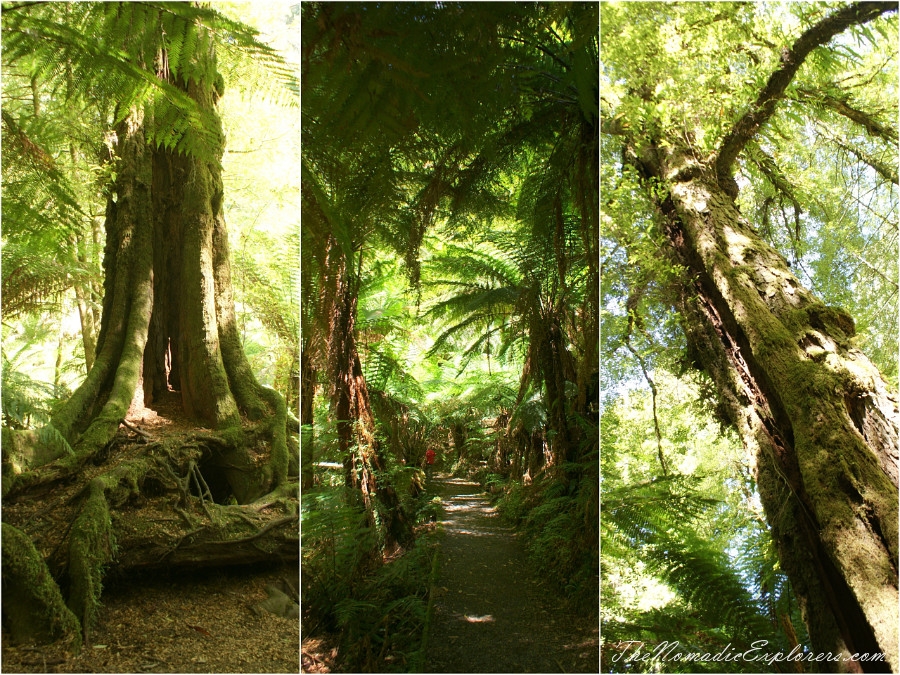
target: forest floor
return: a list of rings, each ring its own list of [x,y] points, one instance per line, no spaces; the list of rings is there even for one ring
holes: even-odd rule
[[[265,587],[283,579],[298,588],[298,563],[223,568],[147,573],[105,579],[98,625],[77,657],[58,644],[46,647],[13,645],[4,630],[2,637],[2,673],[194,673],[299,673],[299,622],[262,611],[259,616],[250,608],[268,598]],[[139,398],[133,403],[125,422],[155,437],[194,433],[199,430],[182,412],[177,394],[171,393],[148,409]],[[45,510],[41,499],[25,499],[4,505],[4,518],[17,523],[43,520]],[[41,530],[46,536],[41,548],[52,549],[68,530],[50,519]],[[68,494],[77,492],[87,480],[110,467],[87,465],[83,480],[61,489]]]
[[[3,634],[2,673],[295,673],[299,672],[299,622],[264,612],[258,617],[250,608],[267,598],[265,586],[285,577],[296,586],[297,565],[290,565],[254,569],[221,569],[121,580],[109,580],[103,596],[99,625],[79,655],[75,657],[56,644],[49,647],[12,647],[7,635]]]
[[[444,511],[439,570],[434,592],[434,612],[430,631],[426,672],[465,673],[501,672],[506,673],[597,673],[599,666],[599,632],[597,618],[574,615],[552,590],[532,574],[523,545],[511,527],[505,526],[479,485],[460,479],[440,476],[430,488],[442,497]]]

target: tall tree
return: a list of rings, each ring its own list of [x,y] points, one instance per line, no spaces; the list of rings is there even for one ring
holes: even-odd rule
[[[13,35],[30,21],[65,20],[43,28],[55,38],[68,37],[72,67],[96,75],[96,67],[85,62],[91,52],[69,34],[75,30],[87,35],[103,21],[107,48],[120,44],[129,56],[123,66],[156,78],[162,87],[149,91],[175,94],[182,108],[157,101],[155,106],[136,96],[122,102],[115,130],[116,177],[107,206],[103,317],[97,343],[97,360],[86,381],[55,415],[52,424],[76,451],[59,467],[73,470],[109,442],[124,417],[140,380],[148,405],[168,389],[180,390],[185,414],[218,430],[241,428],[241,412],[254,422],[274,414],[274,443],[269,464],[240,490],[242,499],[261,494],[284,477],[287,459],[283,443],[284,404],[257,383],[242,352],[234,318],[227,239],[222,209],[221,156],[224,140],[213,103],[221,94],[222,80],[216,70],[213,39],[201,20],[217,16],[182,4],[171,7],[105,6],[86,3],[61,16],[37,17],[38,10],[23,5],[11,12],[6,28]],[[182,39],[165,46],[148,38],[161,30]],[[246,443],[239,430],[232,443],[240,446]],[[22,39],[14,41],[12,50],[24,48]]]
[[[855,323],[845,310],[822,303],[798,278],[796,269],[763,237],[742,212],[740,167],[755,164],[760,179],[796,209],[798,239],[802,206],[789,181],[766,150],[787,131],[777,114],[804,115],[827,127],[831,119],[820,112],[826,107],[862,125],[873,138],[891,139],[891,128],[877,110],[865,111],[869,84],[860,70],[872,64],[849,47],[852,38],[877,55],[880,43],[870,24],[888,41],[896,3],[799,6],[789,13],[792,28],[769,30],[768,8],[735,4],[604,6],[601,27],[607,67],[602,129],[610,163],[617,157],[619,189],[631,179],[653,211],[654,232],[650,237],[671,262],[665,272],[628,288],[628,332],[640,322],[638,306],[649,281],[669,287],[665,296],[679,310],[691,361],[708,373],[718,392],[722,409],[754,459],[757,485],[779,556],[798,597],[814,650],[848,657],[854,653],[884,653],[886,664],[834,659],[821,666],[833,672],[877,672],[898,668],[896,600],[898,587],[897,396],[874,364],[854,345]],[[610,221],[609,233],[627,247],[629,227]],[[606,203],[609,218],[628,218],[614,199]],[[801,144],[806,140],[803,124],[795,125],[791,142]],[[890,190],[890,179],[880,178],[875,189]],[[633,216],[632,241],[642,216]]]
[[[257,40],[250,29],[207,8],[187,3],[76,3],[64,6],[38,3],[3,6],[4,64],[32,69],[29,74],[54,93],[64,86],[81,86],[84,100],[115,101],[115,113],[107,140],[113,154],[114,180],[108,187],[105,223],[103,309],[94,364],[82,385],[53,414],[49,426],[53,433],[5,435],[3,495],[13,503],[77,474],[87,462],[102,463],[137,393],[150,406],[174,390],[183,415],[196,427],[214,430],[168,445],[167,459],[155,458],[150,448],[82,485],[86,498],[75,516],[64,567],[68,569],[69,607],[85,633],[95,620],[104,567],[112,561],[118,538],[118,563],[125,567],[146,565],[134,540],[111,522],[109,510],[141,495],[146,485],[161,478],[186,501],[193,490],[209,519],[196,530],[235,544],[227,555],[248,561],[260,557],[242,548],[226,524],[232,517],[211,502],[247,504],[269,494],[270,501],[291,496],[296,486],[289,478],[288,416],[283,396],[259,384],[244,355],[235,319],[220,163],[225,140],[214,104],[223,92],[223,77],[217,72],[216,47],[241,50],[277,65],[276,56]],[[11,579],[34,596],[28,611],[53,622],[60,613],[46,598],[59,592],[45,578],[40,587],[33,576]],[[7,532],[14,531],[4,522],[4,541],[16,557],[35,557],[33,551]],[[298,521],[295,513],[254,525],[256,535]],[[277,554],[290,550],[290,531]],[[16,633],[30,625],[19,616]],[[198,465],[206,465],[211,488]],[[199,523],[185,514],[190,528]]]

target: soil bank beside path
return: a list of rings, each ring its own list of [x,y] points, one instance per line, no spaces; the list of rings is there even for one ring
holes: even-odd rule
[[[512,528],[504,525],[478,484],[460,479],[438,477],[431,487],[442,499],[444,508],[443,525],[445,535],[441,543],[439,571],[434,590],[434,611],[429,638],[426,671],[438,673],[599,673],[599,632],[597,619],[574,615],[564,609],[562,601],[534,577],[521,542]]]

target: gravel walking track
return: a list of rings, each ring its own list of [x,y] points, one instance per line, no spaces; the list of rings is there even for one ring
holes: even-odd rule
[[[512,528],[505,525],[478,485],[461,479],[438,476],[431,487],[442,498],[444,509],[442,523],[445,534],[441,543],[439,570],[434,590],[434,609],[427,651],[427,673],[599,673],[599,634],[597,618],[575,615],[565,609],[561,600],[534,576],[521,541]]]

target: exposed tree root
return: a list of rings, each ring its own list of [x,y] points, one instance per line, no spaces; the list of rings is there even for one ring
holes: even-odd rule
[[[4,603],[4,617],[15,639],[51,641],[66,637],[80,642],[80,634],[89,640],[99,612],[104,575],[159,568],[216,566],[299,559],[298,481],[291,473],[290,449],[285,437],[285,417],[283,413],[274,423],[262,423],[255,428],[178,434],[151,441],[148,433],[132,436],[123,428],[109,446],[82,463],[80,471],[62,469],[58,460],[22,473],[30,479],[15,482],[5,502],[3,532],[3,593],[13,592],[17,601]],[[281,444],[280,458],[272,459],[272,446]],[[281,438],[272,445],[273,427],[281,429]],[[4,471],[10,472],[15,462],[5,462]]]
[[[30,640],[49,641],[61,638],[71,639],[76,648],[81,644],[78,620],[65,604],[59,588],[48,571],[43,559],[27,535],[11,525],[2,523],[2,541],[3,611],[5,625],[14,640],[19,641]]]

